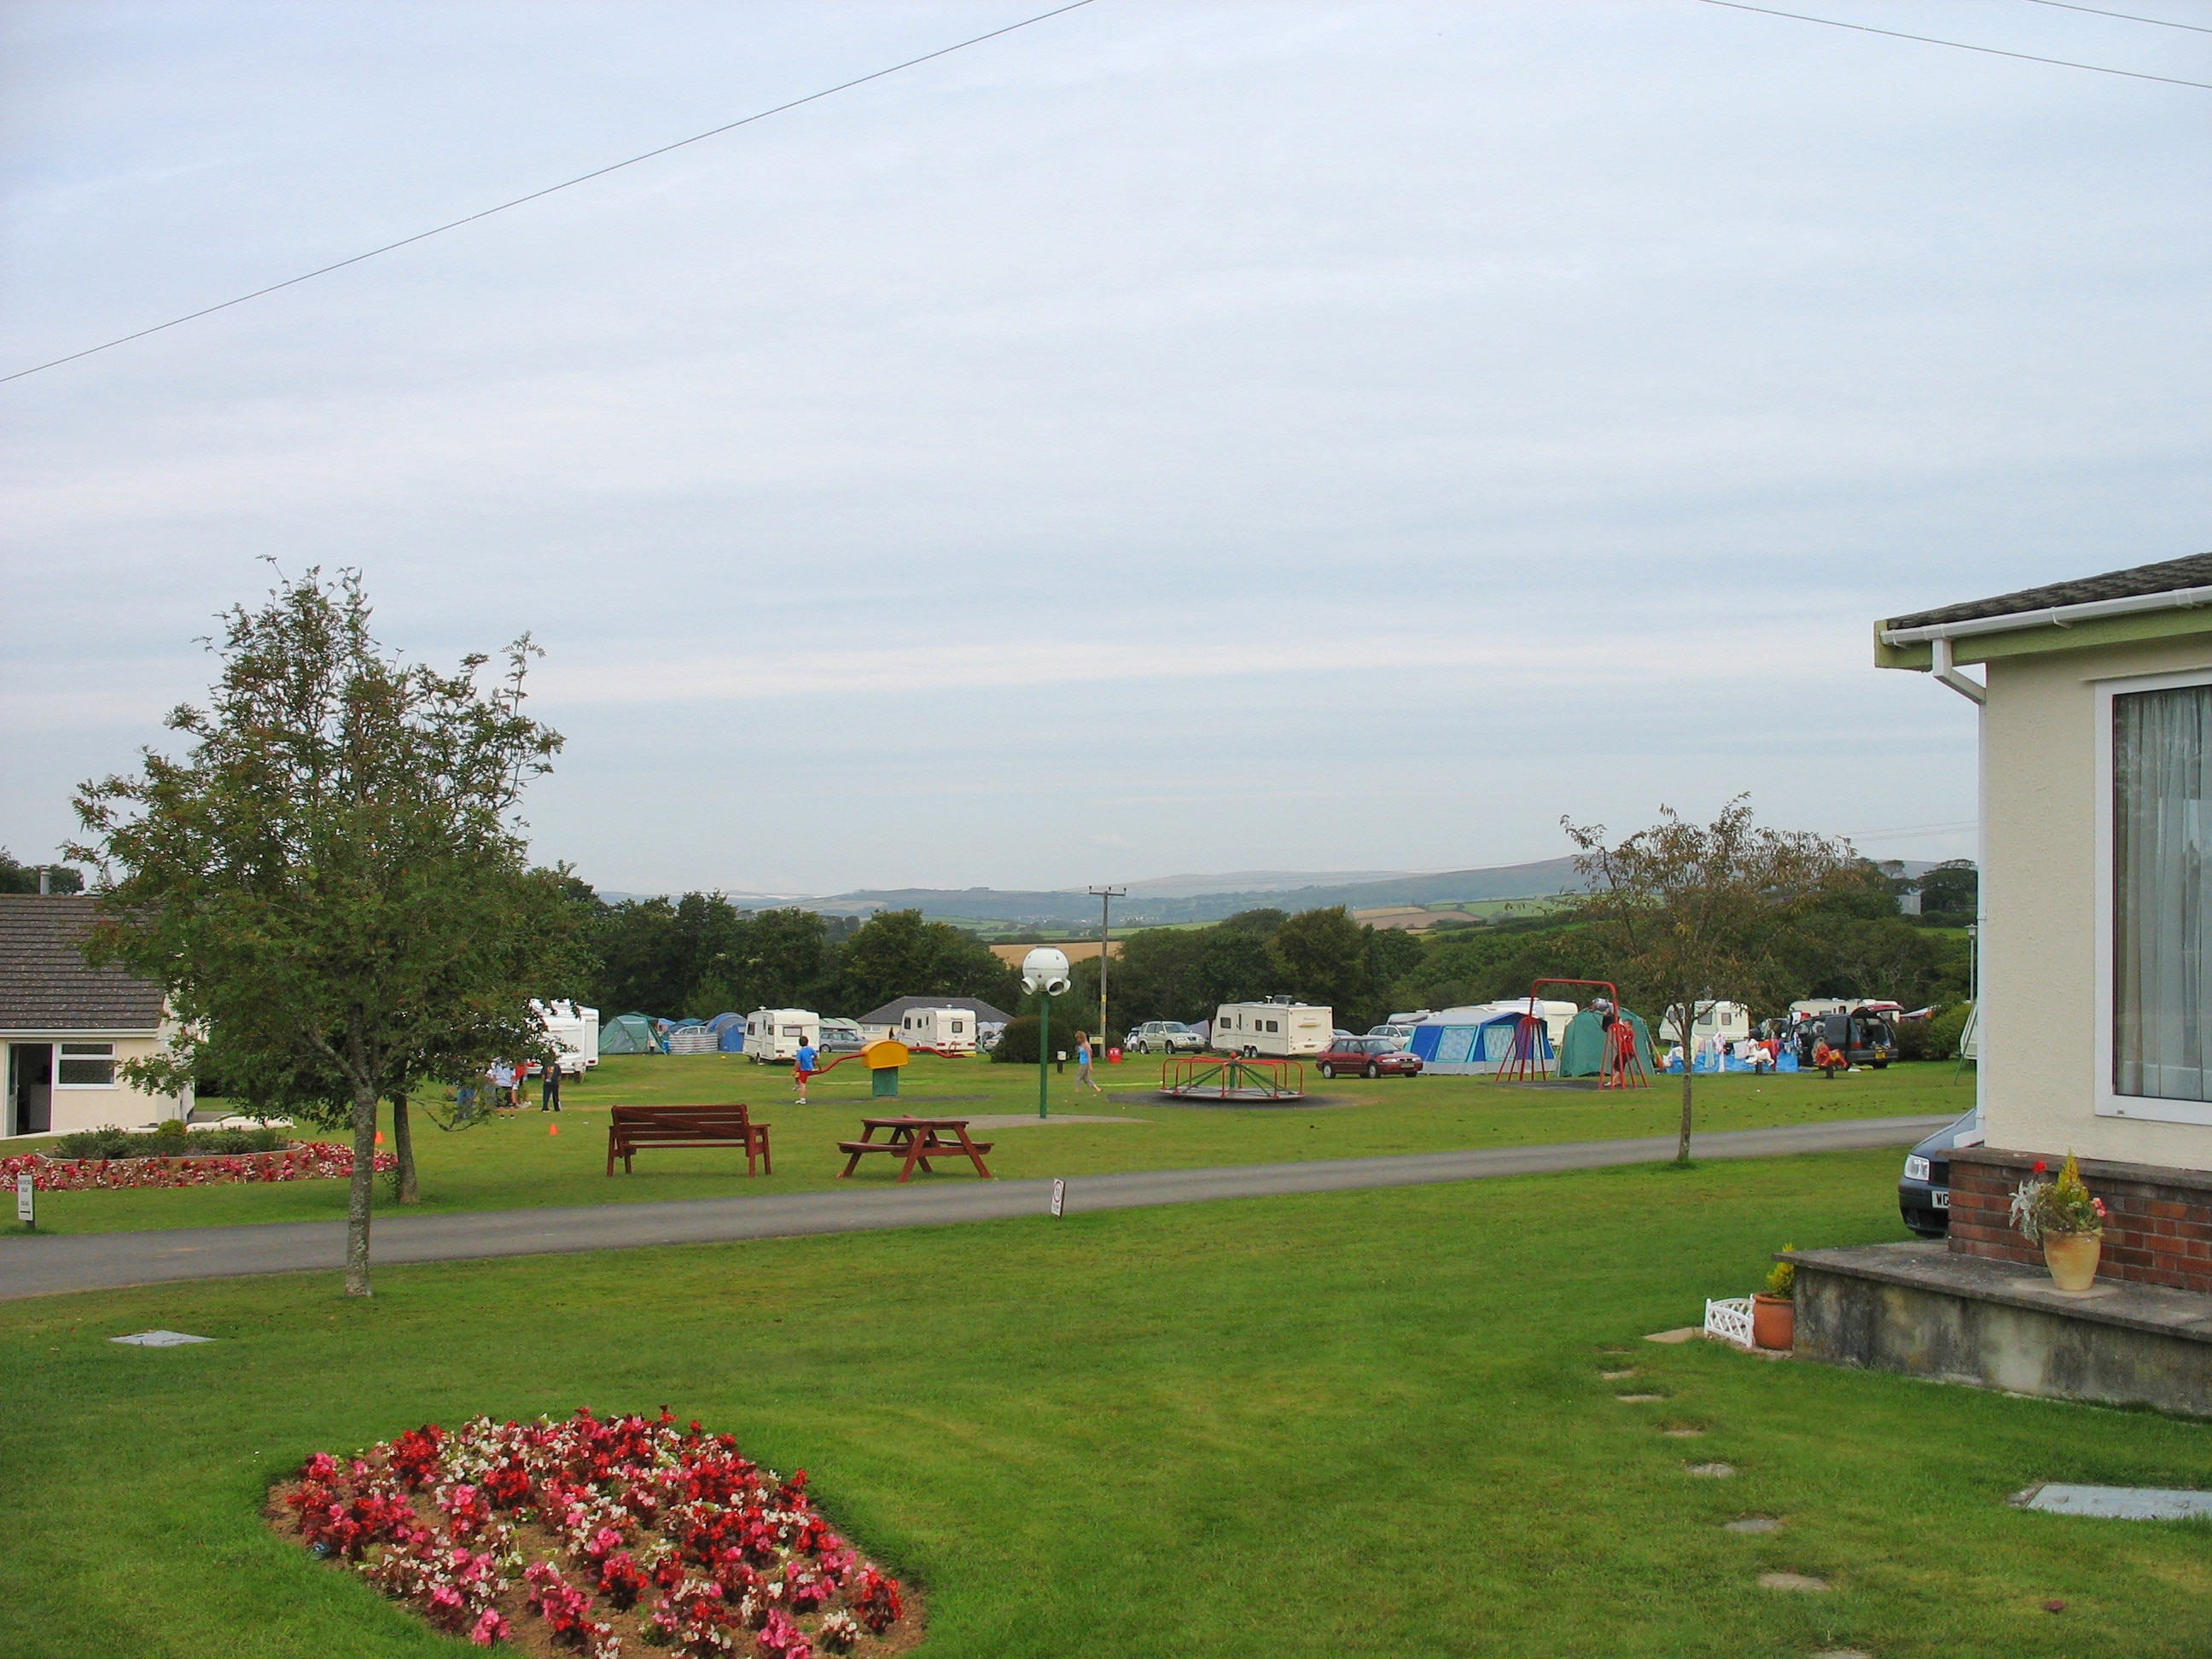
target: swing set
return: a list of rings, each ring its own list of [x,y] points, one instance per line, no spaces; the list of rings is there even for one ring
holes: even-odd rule
[[[1528,1011],[1522,1015],[1514,1031],[1510,1053],[1496,1074],[1499,1083],[1541,1081],[1552,1075],[1545,1054],[1549,1046],[1547,1024],[1539,1009],[1540,991],[1547,987],[1582,987],[1601,990],[1614,1017],[1607,1031],[1599,1086],[1601,1090],[1648,1088],[1652,1085],[1637,1048],[1634,1025],[1623,1016],[1617,988],[1613,982],[1577,979],[1537,979],[1531,987]]]

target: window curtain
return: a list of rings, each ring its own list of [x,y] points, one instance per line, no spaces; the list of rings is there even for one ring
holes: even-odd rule
[[[2212,1040],[2212,865],[2208,865],[2207,783],[2212,770],[2212,685],[2120,695],[2113,698],[2115,1019],[2115,1091],[2122,1095],[2197,1101],[2212,1100],[2212,1068],[2208,1068],[2207,1042]]]

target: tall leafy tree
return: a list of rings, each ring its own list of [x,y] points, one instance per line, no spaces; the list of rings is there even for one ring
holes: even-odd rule
[[[88,950],[162,986],[187,1031],[220,1031],[222,1046],[260,1087],[287,1076],[335,1080],[349,1105],[355,1158],[348,1215],[347,1293],[369,1295],[370,1220],[378,1103],[421,1081],[526,1052],[543,1037],[527,1000],[556,988],[574,912],[556,875],[530,869],[518,805],[526,782],[548,769],[561,738],[523,714],[528,637],[508,648],[503,678],[480,684],[488,657],[471,654],[451,674],[391,658],[372,635],[370,607],[356,572],[328,584],[313,569],[274,588],[265,605],[228,612],[216,651],[222,665],[206,710],[180,706],[166,722],[191,742],[181,758],[144,750],[141,772],[84,785],[76,803],[87,842],[70,852],[97,865],[105,885]],[[189,1047],[168,1062],[190,1065]]]
[[[1662,805],[1659,823],[1613,842],[1602,825],[1577,826],[1562,819],[1588,886],[1573,907],[1589,942],[1604,945],[1619,966],[1612,975],[1627,996],[1648,999],[1656,1009],[1677,1008],[1683,1032],[1720,1000],[1754,1003],[1789,982],[1788,953],[1801,921],[1848,872],[1852,861],[1848,846],[1806,832],[1784,832],[1756,824],[1747,796],[1738,795],[1709,826],[1692,823]],[[1692,1071],[1684,1064],[1677,1161],[1688,1161],[1692,1123]]]
[[[839,962],[838,988],[842,1006],[854,1017],[902,995],[963,995],[976,997],[1004,1007],[1018,1000],[1020,978],[975,936],[947,924],[926,921],[919,909],[879,912],[847,939]]]
[[[1339,1024],[1364,1011],[1371,982],[1371,931],[1354,921],[1343,906],[1307,910],[1285,919],[1273,934],[1273,949],[1287,990],[1304,1001],[1328,1006],[1337,1013]]]

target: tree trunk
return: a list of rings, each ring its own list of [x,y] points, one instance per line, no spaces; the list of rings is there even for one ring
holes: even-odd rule
[[[402,1206],[417,1205],[420,1201],[406,1091],[395,1090],[390,1099],[394,1120],[393,1152],[398,1162],[396,1178],[397,1202]]]
[[[354,1297],[373,1296],[369,1275],[370,1224],[374,1188],[378,1091],[373,1087],[356,1084],[353,1117],[354,1159],[349,1196],[344,1293]]]
[[[1694,999],[1685,999],[1675,1005],[1680,1010],[1679,1030],[1682,1039],[1683,1060],[1680,1126],[1676,1164],[1686,1164],[1690,1161],[1690,1149],[1692,1124],[1692,1096],[1694,1051],[1692,1036],[1695,1028],[1696,1004]]]

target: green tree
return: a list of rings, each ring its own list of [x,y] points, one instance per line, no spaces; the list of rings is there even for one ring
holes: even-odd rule
[[[1370,976],[1372,931],[1354,921],[1343,906],[1307,910],[1285,919],[1273,934],[1272,948],[1285,989],[1302,1001],[1329,1006],[1345,1020],[1353,1018],[1367,1006]]]
[[[191,1033],[216,1031],[234,1065],[260,1084],[292,1073],[343,1079],[356,1155],[348,1212],[346,1291],[368,1296],[374,1149],[379,1102],[424,1079],[526,1053],[543,1036],[528,1000],[550,991],[565,967],[569,907],[556,877],[530,870],[517,806],[526,781],[547,770],[562,739],[522,714],[528,637],[508,649],[505,678],[488,690],[478,683],[487,657],[469,655],[451,675],[388,659],[370,632],[370,607],[356,572],[326,586],[315,569],[278,586],[260,610],[227,612],[210,709],[179,707],[167,724],[191,741],[181,760],[144,750],[141,773],[84,785],[76,804],[88,842],[70,853],[97,866],[106,882],[88,951],[162,986],[174,1018]],[[189,1041],[153,1066],[189,1069],[194,1056]]]
[[[1266,937],[1252,930],[1224,923],[1205,931],[1189,983],[1202,1009],[1199,1018],[1211,1020],[1220,1004],[1258,1000],[1275,994],[1279,971]]]
[[[842,1006],[854,1017],[903,995],[973,996],[1010,1010],[1019,996],[1019,975],[974,935],[947,924],[926,921],[919,910],[881,911],[852,934],[840,953],[836,980]]]
[[[0,894],[37,894],[40,888],[40,866],[20,864],[5,848],[0,848]],[[46,866],[47,889],[50,893],[76,893],[83,890],[82,872],[65,865]]]
[[[1662,805],[1659,823],[1612,843],[1603,826],[1561,823],[1577,849],[1577,867],[1590,884],[1572,906],[1589,940],[1607,949],[1620,966],[1601,976],[1620,982],[1625,996],[1645,997],[1656,1012],[1680,1007],[1683,1030],[1719,1000],[1759,1003],[1790,982],[1786,954],[1802,917],[1831,891],[1853,862],[1847,847],[1810,833],[1778,831],[1755,824],[1747,796],[1738,795],[1708,827],[1688,823]],[[1692,1120],[1692,1071],[1684,1065],[1677,1162],[1688,1162]]]

